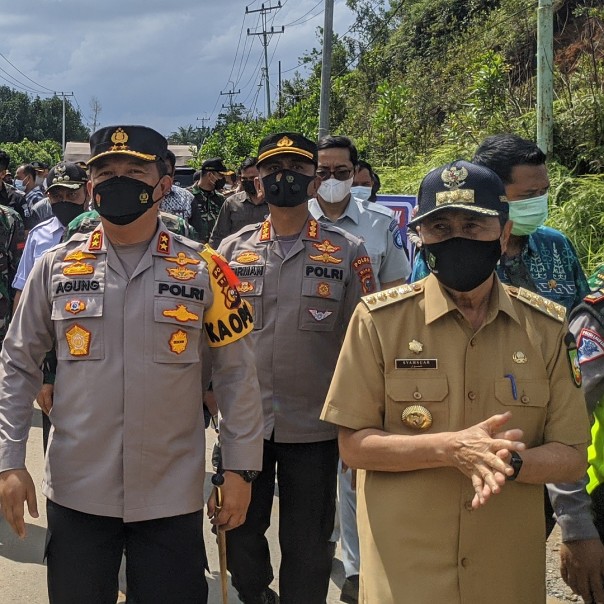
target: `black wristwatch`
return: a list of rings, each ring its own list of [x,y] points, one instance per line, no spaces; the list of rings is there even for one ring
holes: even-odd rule
[[[522,457],[515,451],[511,451],[511,459],[509,463],[512,467],[514,471],[513,475],[509,476],[505,476],[507,481],[515,481],[522,467],[523,463]]]
[[[257,478],[261,471],[253,470],[234,470],[228,469],[227,471],[235,473],[241,476],[246,482],[251,483]]]

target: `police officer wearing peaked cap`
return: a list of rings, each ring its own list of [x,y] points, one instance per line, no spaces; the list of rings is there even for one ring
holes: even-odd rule
[[[263,222],[248,226],[225,238],[219,248],[240,280],[239,293],[253,306],[255,326],[253,333],[264,414],[264,454],[262,471],[253,484],[252,499],[245,524],[227,534],[227,555],[233,583],[242,601],[248,604],[277,602],[277,595],[268,587],[274,576],[264,533],[269,526],[276,476],[279,486],[281,567],[279,573],[279,593],[283,603],[324,604],[327,595],[332,559],[330,541],[334,520],[338,452],[335,428],[318,419],[347,323],[361,294],[373,291],[375,282],[368,255],[360,239],[330,225],[322,225],[310,215],[307,202],[316,192],[319,182],[316,176],[317,145],[300,134],[287,132],[270,135],[261,141],[258,152],[258,187],[268,204],[271,216]]]
[[[102,222],[92,233],[78,234],[47,252],[34,267],[24,290],[7,343],[0,356],[0,502],[7,521],[20,536],[25,536],[24,501],[35,516],[35,487],[25,467],[25,444],[32,411],[31,401],[40,388],[39,365],[45,352],[56,342],[58,368],[43,490],[46,496],[49,533],[46,551],[50,602],[116,602],[117,577],[122,551],[126,549],[129,598],[139,602],[207,602],[202,522],[205,452],[202,401],[205,342],[210,348],[214,386],[224,419],[222,439],[224,475],[223,506],[219,513],[209,501],[215,524],[227,530],[243,523],[251,491],[242,474],[261,467],[261,410],[254,358],[247,334],[252,328],[249,310],[224,284],[220,260],[213,251],[169,232],[158,217],[159,201],[170,188],[171,178],[165,173],[166,138],[148,127],[123,125],[104,128],[92,134],[89,189]],[[210,341],[203,326],[215,333],[219,324],[229,324],[235,313],[240,330]]]
[[[358,518],[361,552],[360,603],[483,602],[486,584],[491,604],[545,602],[543,530],[543,482],[575,480],[583,473],[588,426],[572,337],[568,338],[564,308],[533,293],[501,285],[494,271],[512,230],[502,182],[493,171],[461,160],[432,170],[422,181],[418,198],[419,211],[412,224],[418,230],[432,274],[420,282],[364,297],[350,323],[321,417],[339,427],[340,453],[346,464],[359,469]]]

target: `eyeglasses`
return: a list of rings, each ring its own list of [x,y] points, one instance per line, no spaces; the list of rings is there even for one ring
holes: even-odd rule
[[[322,168],[321,168],[316,170],[316,175],[323,181],[327,180],[332,175],[337,180],[341,181],[345,181],[349,179],[353,171],[352,169],[343,168],[339,168],[334,171]]]

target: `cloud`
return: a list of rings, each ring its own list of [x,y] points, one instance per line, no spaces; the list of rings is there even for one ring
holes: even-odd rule
[[[0,52],[26,76],[20,75],[0,56],[0,84],[42,93],[49,89],[73,93],[86,122],[90,117],[90,98],[97,97],[102,108],[99,118],[102,125],[117,123],[144,123],[168,135],[180,126],[199,125],[198,117],[216,117],[229,98],[219,93],[229,89],[242,90],[233,103],[243,102],[249,110],[256,97],[258,110],[264,110],[264,90],[258,91],[263,63],[263,51],[258,36],[247,36],[247,30],[262,31],[258,13],[245,14],[245,7],[254,10],[260,6],[259,0],[223,0],[217,3],[206,0],[181,0],[177,3],[155,0],[106,0],[92,4],[71,0],[38,0],[21,10],[5,13],[0,23]],[[271,97],[277,99],[278,60],[284,72],[296,66],[301,55],[320,44],[316,37],[316,28],[323,25],[322,3],[315,0],[281,0],[282,8],[267,15],[268,26],[288,25],[284,34],[272,36],[269,46]],[[334,15],[334,30],[342,34],[352,23],[353,17],[343,0],[337,0]],[[287,71],[283,77],[293,77],[293,71]]]

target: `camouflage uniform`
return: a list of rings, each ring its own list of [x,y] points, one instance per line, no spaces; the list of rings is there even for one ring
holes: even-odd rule
[[[591,290],[597,290],[604,287],[604,263],[598,267],[588,279],[588,283]]]
[[[225,197],[216,191],[208,192],[197,187],[193,187],[189,190],[194,194],[194,209],[191,217],[190,222],[197,232],[199,236],[198,242],[208,243],[221,208],[225,201]]]
[[[25,237],[23,220],[15,210],[6,206],[0,205],[0,345],[3,341],[12,315],[15,290],[11,287],[25,244]]]
[[[97,227],[100,222],[100,217],[96,209],[88,212],[85,212],[70,222],[63,236],[62,241],[64,242],[70,239],[76,232],[83,233],[91,232]],[[190,225],[181,217],[160,210],[160,216],[163,222],[170,231],[176,234],[184,236],[190,239],[197,240],[197,234],[194,228]]]

